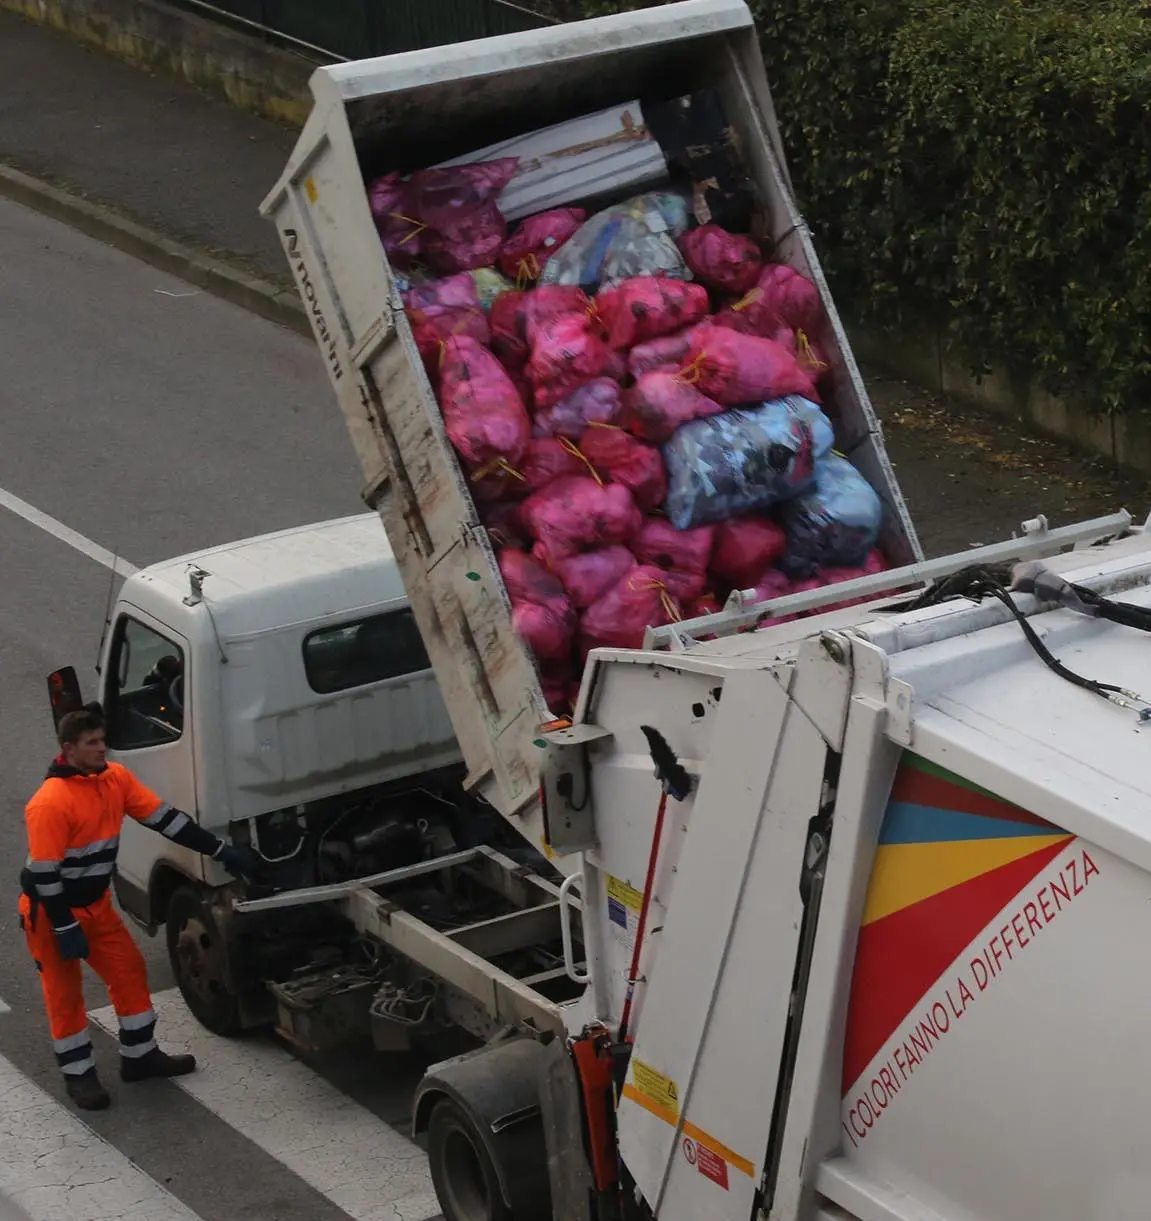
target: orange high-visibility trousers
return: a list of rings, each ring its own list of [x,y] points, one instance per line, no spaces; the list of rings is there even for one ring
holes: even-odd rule
[[[108,893],[90,907],[74,909],[74,914],[86,936],[90,950],[87,961],[105,983],[119,1021],[120,1055],[135,1059],[155,1048],[155,1021],[144,958],[112,902]],[[81,961],[62,959],[52,925],[41,906],[32,917],[32,903],[27,895],[21,895],[19,910],[28,948],[40,974],[43,995],[58,1065],[65,1074],[77,1075],[95,1067],[83,995]]]

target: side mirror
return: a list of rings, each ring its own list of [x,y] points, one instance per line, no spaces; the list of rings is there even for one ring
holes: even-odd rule
[[[74,667],[68,666],[51,673],[47,680],[50,704],[55,728],[59,726],[61,720],[67,713],[85,708],[78,678]]]

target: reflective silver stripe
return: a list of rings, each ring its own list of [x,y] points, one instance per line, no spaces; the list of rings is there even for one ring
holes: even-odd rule
[[[59,933],[79,927],[79,921],[74,921],[66,925],[55,927],[55,932]]]
[[[175,815],[170,824],[163,829],[163,834],[169,838],[173,838],[189,824],[190,820],[187,815],[180,812]]]
[[[65,862],[75,860],[107,850],[118,848],[119,836],[115,836],[107,839],[95,841],[81,847],[74,847],[66,849],[63,858]]]
[[[77,1034],[59,1039],[53,1039],[53,1046],[56,1053],[65,1053],[91,1043],[89,1031],[85,1030]]]
[[[155,1011],[151,1008],[139,1014],[123,1016],[118,1016],[118,1022],[121,1029],[126,1030],[137,1030],[155,1022],[156,1018]]]
[[[36,892],[42,898],[49,898],[63,895],[64,889],[62,882],[42,883],[37,882],[36,885]]]
[[[133,1059],[142,1057],[157,1048],[157,1043],[155,1039],[150,1039],[145,1043],[134,1045],[120,1045],[120,1052],[121,1056],[128,1059]]]
[[[90,1055],[84,1059],[60,1066],[62,1072],[66,1075],[80,1075],[96,1067],[94,1056]]]
[[[59,860],[51,861],[28,860],[27,864],[27,868],[34,873],[54,873],[59,871],[61,863]]]
[[[168,802],[163,802],[152,813],[142,820],[145,825],[152,826],[156,825],[172,808]]]
[[[61,867],[60,874],[67,879],[77,879],[85,877],[111,874],[115,866],[114,862],[100,862],[90,865],[75,865]],[[44,887],[39,887],[42,892]]]

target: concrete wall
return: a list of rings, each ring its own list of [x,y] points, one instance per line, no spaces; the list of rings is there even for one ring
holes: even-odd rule
[[[969,363],[947,343],[941,333],[889,335],[854,326],[849,332],[857,357],[933,392],[952,397],[979,410],[1017,420],[1029,430],[1068,442],[1082,450],[1108,458],[1117,466],[1151,474],[1151,419],[1137,412],[1115,414],[1099,411],[1095,405],[1058,397],[995,368],[980,378],[971,373]]]
[[[307,82],[318,60],[276,47],[224,25],[154,0],[0,0],[1,6],[46,25],[52,26],[140,67],[180,78],[241,108],[292,126],[302,126],[311,106]]]

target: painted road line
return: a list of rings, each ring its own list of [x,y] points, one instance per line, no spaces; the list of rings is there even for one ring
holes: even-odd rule
[[[137,567],[62,523],[58,520],[4,489],[0,489],[0,507],[5,508],[81,553],[124,577],[130,576],[138,571]]]
[[[419,1148],[275,1043],[255,1040],[236,1041],[211,1035],[194,1020],[175,988],[153,996],[157,1017],[157,1039],[167,1051],[186,1049],[198,1056],[199,1069],[189,1076],[174,1079],[174,1083],[219,1118],[341,1208],[354,1221],[426,1221],[441,1216],[424,1155]],[[91,1019],[113,1035],[119,1029],[111,1006],[90,1012]]]
[[[28,1221],[199,1221],[198,1216],[9,1062],[0,1055],[0,1218],[13,1216],[4,1206],[10,1201],[22,1209]]]
[[[6,1014],[11,1012],[10,1006],[5,1003],[1,997],[0,1000],[0,1015]]]

